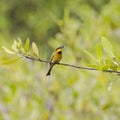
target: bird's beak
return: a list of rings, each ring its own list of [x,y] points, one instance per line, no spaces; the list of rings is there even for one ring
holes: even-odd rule
[[[65,48],[64,44],[63,46],[62,44],[61,48]]]

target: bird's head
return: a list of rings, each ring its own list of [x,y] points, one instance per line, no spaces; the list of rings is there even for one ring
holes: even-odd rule
[[[62,49],[65,47],[63,45],[57,48],[55,49],[57,50],[54,50],[60,54],[62,53]]]

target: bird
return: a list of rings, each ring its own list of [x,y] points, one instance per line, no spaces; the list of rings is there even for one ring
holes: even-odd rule
[[[62,49],[65,47],[63,45],[57,48],[56,49],[51,58],[50,63],[50,67],[46,75],[47,76],[51,74],[51,71],[54,65],[58,63],[59,63],[59,62],[62,58]]]

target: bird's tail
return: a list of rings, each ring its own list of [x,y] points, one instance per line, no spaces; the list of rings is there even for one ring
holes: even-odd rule
[[[49,69],[46,75],[47,76],[49,76],[51,73],[51,71],[53,67],[55,64],[51,64]]]

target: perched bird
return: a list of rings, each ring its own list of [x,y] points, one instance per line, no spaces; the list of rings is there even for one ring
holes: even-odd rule
[[[47,74],[46,73],[47,76],[50,75],[52,69],[55,64],[59,62],[62,58],[62,50],[64,47],[65,46],[61,46],[57,48],[56,49],[51,58],[50,63],[50,67]]]

